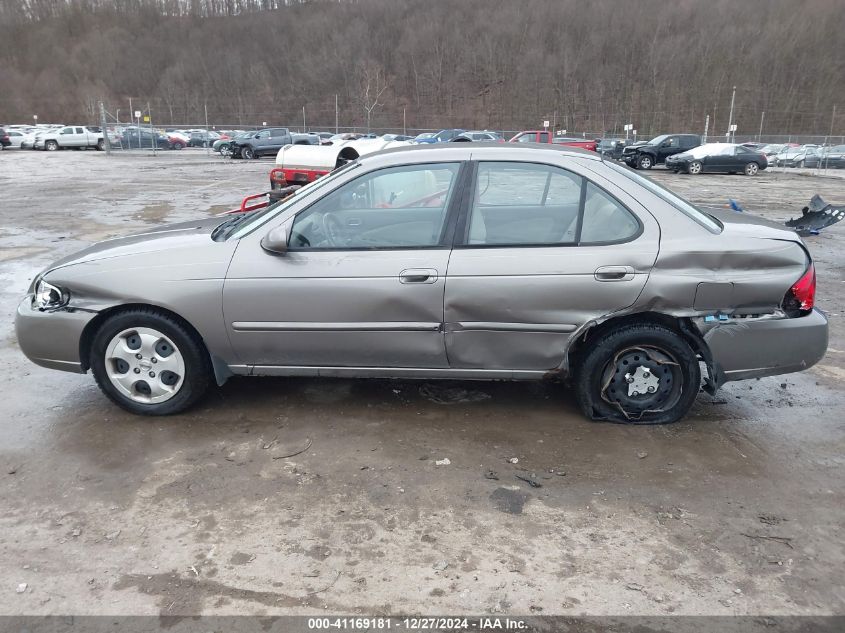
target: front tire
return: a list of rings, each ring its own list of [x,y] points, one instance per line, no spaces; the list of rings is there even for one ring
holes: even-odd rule
[[[48,151],[57,151],[59,148],[57,141],[53,140],[49,140],[45,142],[45,149]]]
[[[746,164],[743,171],[746,176],[756,176],[759,171],[759,165],[755,162],[751,162]]]
[[[702,163],[697,160],[693,160],[695,161],[690,162],[687,168],[687,173],[693,175],[697,175],[702,173],[703,167]]]
[[[241,148],[240,154],[242,158],[248,160],[256,158],[255,152],[250,146],[245,146]]]
[[[199,336],[176,318],[150,308],[140,308],[119,313],[107,319],[95,334],[90,351],[90,365],[97,384],[107,397],[120,407],[132,413],[143,415],[169,415],[184,411],[201,398],[211,384],[212,372],[209,356]]]
[[[679,334],[660,324],[630,324],[611,331],[590,344],[589,350],[578,365],[575,378],[576,396],[584,415],[592,419],[634,424],[665,424],[677,422],[684,417],[692,405],[700,388],[701,374],[696,354]]]
[[[648,170],[653,167],[654,162],[651,156],[647,155],[643,155],[638,158],[637,163],[638,168]]]

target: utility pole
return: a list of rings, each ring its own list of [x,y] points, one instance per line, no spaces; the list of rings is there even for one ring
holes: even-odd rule
[[[208,124],[208,120],[207,101],[204,105],[205,125],[206,131],[205,142],[206,148],[206,152],[207,156],[210,155],[210,149],[211,145],[209,135]]]
[[[336,93],[335,98],[335,134],[339,134],[339,128],[338,121],[339,123],[338,104],[338,96]]]
[[[758,142],[762,141],[761,140],[763,128],[765,114],[764,110],[761,114],[761,118],[759,131],[758,136]]]
[[[147,110],[149,121],[149,125],[150,137],[152,142],[153,150],[153,157],[157,156],[158,143],[157,142],[157,135],[153,131],[153,123],[150,105],[148,101],[147,106]],[[140,128],[140,121],[139,123],[139,130]]]
[[[306,123],[305,106],[302,107],[303,123],[303,133],[306,132]]]
[[[406,107],[403,107],[403,135],[407,135],[406,116]]]
[[[104,104],[101,100],[99,103],[100,117],[100,125],[103,135],[104,139],[104,143],[107,155],[111,155],[111,148],[109,136],[107,128],[106,118]]]
[[[709,131],[710,117],[709,113],[708,115],[707,113],[705,120],[704,132],[703,137],[703,142],[707,144],[707,139]]]
[[[733,86],[729,117],[728,133],[727,136],[730,139],[732,133],[733,117],[735,100],[736,86]]]

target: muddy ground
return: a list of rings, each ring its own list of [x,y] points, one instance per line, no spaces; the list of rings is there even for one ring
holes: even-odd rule
[[[729,385],[715,397],[701,395],[687,421],[668,427],[634,427],[585,421],[568,392],[554,384],[425,383],[383,380],[233,379],[190,413],[165,419],[146,419],[125,414],[100,395],[91,377],[44,370],[28,362],[16,347],[13,312],[33,276],[52,261],[97,239],[233,208],[243,194],[264,189],[271,161],[230,161],[189,150],[158,155],[106,155],[94,152],[1,152],[0,161],[0,614],[302,614],[306,613],[725,614],[828,614],[845,612],[845,388],[845,222],[807,240],[816,260],[819,282],[818,303],[830,316],[831,338],[827,358],[805,373]],[[845,203],[845,180],[790,171],[756,176],[681,176],[655,170],[653,176],[700,204],[720,205],[735,197],[751,211],[783,221],[816,194]]]

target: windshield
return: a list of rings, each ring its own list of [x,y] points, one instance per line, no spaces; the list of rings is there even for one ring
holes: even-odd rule
[[[658,145],[668,138],[669,138],[669,135],[661,135],[650,140],[647,144],[650,145]]]
[[[279,215],[291,206],[318,191],[352,168],[361,164],[356,162],[351,162],[295,191],[293,195],[264,209],[249,213],[243,214],[218,226],[212,235],[212,239],[219,241],[231,238],[239,239],[260,227]]]
[[[630,169],[612,161],[604,162],[604,164],[618,173],[639,184],[708,230],[714,233],[721,233],[722,225],[712,216],[694,206],[688,201],[646,177]]]

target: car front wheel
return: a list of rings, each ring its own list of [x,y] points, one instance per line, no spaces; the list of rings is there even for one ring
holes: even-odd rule
[[[687,172],[692,175],[697,175],[702,172],[703,166],[700,161],[694,160],[688,164]]]
[[[49,140],[45,142],[45,149],[48,151],[55,151],[59,149],[59,146],[57,142],[53,140]]]
[[[577,366],[575,378],[576,396],[584,414],[592,419],[635,424],[664,424],[676,422],[684,417],[692,405],[700,388],[701,374],[696,354],[681,336],[665,326],[654,324],[630,324],[609,332],[591,344],[589,350]]]
[[[177,319],[152,309],[142,308],[119,313],[107,319],[94,336],[90,356],[90,365],[98,386],[111,400],[129,412],[145,415],[166,415],[182,412],[196,402],[206,391],[211,381],[212,373],[209,357],[199,337]]]
[[[240,152],[243,159],[249,160],[255,158],[255,153],[252,148],[248,146],[242,147]]]
[[[637,166],[641,169],[647,169],[645,170],[651,169],[653,165],[653,161],[651,157],[647,155],[642,155],[644,156],[640,156],[637,162]]]

